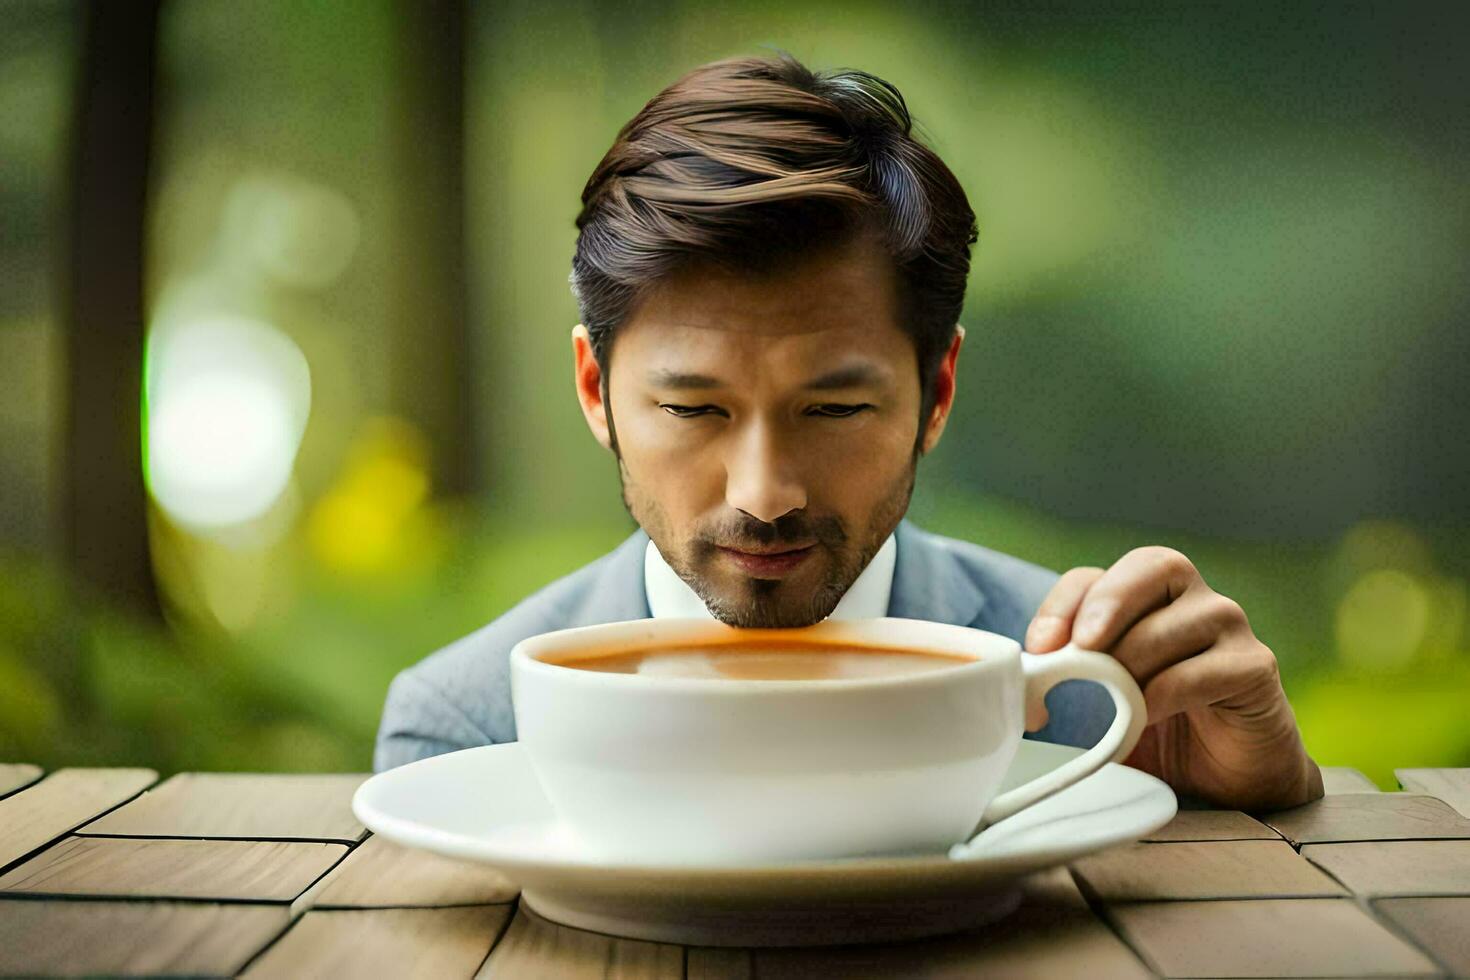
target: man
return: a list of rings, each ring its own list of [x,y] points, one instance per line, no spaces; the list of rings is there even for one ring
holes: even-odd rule
[[[963,190],[939,157],[910,135],[911,121],[900,93],[885,81],[855,70],[817,75],[785,55],[772,59],[730,59],[699,68],[661,93],[624,127],[586,185],[571,279],[584,321],[572,330],[577,395],[591,432],[617,459],[625,506],[641,528],[615,551],[533,595],[481,630],[400,673],[390,687],[374,759],[377,771],[440,752],[514,739],[507,654],[523,638],[553,629],[654,616],[709,616],[744,627],[800,627],[832,617],[902,616],[964,625],[1012,636],[1039,654],[1071,643],[1115,655],[1139,681],[1149,708],[1149,727],[1127,763],[1162,777],[1185,797],[1249,810],[1291,806],[1322,796],[1321,772],[1306,754],[1271,651],[1254,636],[1241,607],[1210,589],[1184,555],[1159,547],[1130,551],[1109,568],[1076,568],[1062,576],[979,546],[929,534],[904,519],[920,458],[938,443],[951,410],[964,329],[958,323],[977,227]],[[1052,691],[1046,724],[1028,737],[1090,746],[1111,721],[1111,704],[1098,686],[1073,680]]]

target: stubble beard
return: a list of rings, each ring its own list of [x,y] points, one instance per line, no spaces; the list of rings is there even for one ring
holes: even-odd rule
[[[773,525],[746,521],[752,539],[772,540],[797,536],[787,530],[797,523],[836,561],[821,582],[805,596],[782,595],[786,580],[745,578],[742,594],[731,595],[699,572],[699,564],[718,560],[714,544],[699,539],[680,548],[657,502],[639,491],[629,478],[620,453],[617,460],[622,500],[630,516],[648,533],[671,568],[693,590],[716,619],[731,626],[747,628],[798,628],[813,625],[828,617],[907,512],[915,482],[918,456],[916,451],[905,471],[886,493],[862,531],[860,547],[849,547],[849,534],[837,517],[812,519],[782,517]],[[689,549],[697,551],[697,557],[689,555]]]

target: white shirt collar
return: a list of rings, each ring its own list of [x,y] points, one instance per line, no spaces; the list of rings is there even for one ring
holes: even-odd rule
[[[877,618],[887,616],[896,559],[896,541],[891,534],[839,601],[829,618],[836,619]],[[670,567],[651,539],[647,543],[644,565],[645,588],[650,612],[654,618],[675,617],[714,618],[694,590]]]

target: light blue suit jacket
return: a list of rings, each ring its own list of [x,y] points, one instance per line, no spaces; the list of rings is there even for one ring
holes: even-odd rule
[[[513,644],[529,636],[564,628],[651,617],[644,586],[645,533],[640,529],[609,554],[536,592],[486,626],[398,673],[390,685],[375,747],[374,770],[379,771],[457,749],[516,740],[507,661]],[[1022,640],[1028,622],[1057,577],[1056,573],[990,549],[923,531],[905,518],[896,529],[896,564],[887,615],[974,627]],[[1048,695],[1049,724],[1026,737],[1076,746],[1094,745],[1112,721],[1114,708],[1102,686],[1086,681],[1064,681]]]

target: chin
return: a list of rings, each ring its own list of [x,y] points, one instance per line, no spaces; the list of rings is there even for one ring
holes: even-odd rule
[[[743,616],[729,616],[724,611],[711,610],[715,618],[729,626],[747,629],[799,629],[814,625],[822,620],[804,617],[795,620],[780,616],[769,618],[761,615],[748,619]]]
[[[727,625],[743,628],[795,629],[815,625],[827,617],[835,607],[840,596],[824,596],[804,602],[778,602],[770,594],[752,596],[737,589],[737,597],[732,601],[723,596],[714,602],[706,600],[706,605],[714,617]],[[770,580],[752,580],[774,585]]]

